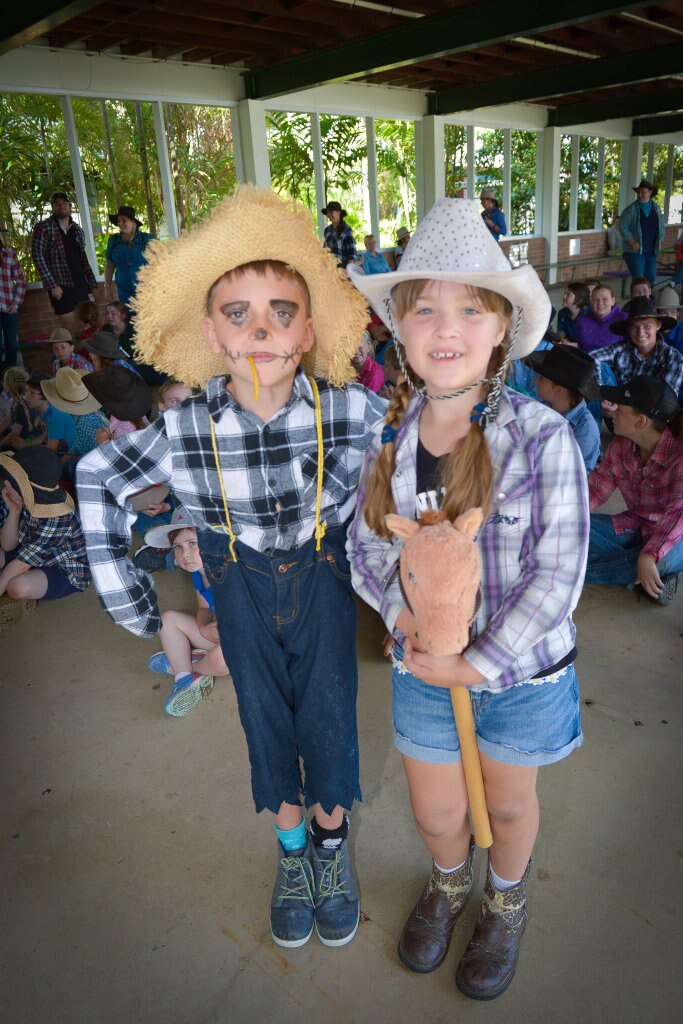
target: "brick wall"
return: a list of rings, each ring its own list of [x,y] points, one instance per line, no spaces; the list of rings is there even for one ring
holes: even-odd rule
[[[37,370],[44,372],[51,372],[52,353],[49,345],[38,343],[49,337],[53,330],[61,325],[50,304],[47,290],[41,288],[29,288],[24,301],[20,308],[18,334],[22,357],[24,364],[30,371]],[[103,284],[98,284],[94,293],[100,312],[100,323],[104,323],[104,312],[105,300]]]

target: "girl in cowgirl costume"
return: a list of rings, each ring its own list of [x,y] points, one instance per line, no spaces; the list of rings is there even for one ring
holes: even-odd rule
[[[373,277],[352,274],[353,281],[393,331],[406,378],[395,389],[385,420],[367,453],[348,547],[356,591],[382,614],[392,638],[394,741],[403,758],[416,825],[433,859],[431,875],[401,934],[398,953],[405,966],[422,973],[435,969],[445,957],[455,923],[468,901],[472,882],[473,847],[467,814],[467,798],[449,690],[454,684],[470,687],[493,838],[484,895],[474,934],[456,971],[459,991],[475,999],[494,999],[513,979],[526,918],[526,888],[538,824],[537,767],[560,760],[582,742],[575,670],[575,631],[571,616],[582,589],[588,532],[586,471],[566,420],[544,406],[503,387],[508,362],[532,352],[547,327],[551,303],[531,266],[513,269],[482,222],[475,202],[447,199],[439,201],[415,232],[397,274]],[[478,540],[482,559],[481,601],[464,654],[438,658],[421,652],[412,614],[402,596],[397,573],[401,542],[391,538],[384,519],[389,512],[412,517],[437,504],[451,520],[472,506],[482,506],[485,518]]]

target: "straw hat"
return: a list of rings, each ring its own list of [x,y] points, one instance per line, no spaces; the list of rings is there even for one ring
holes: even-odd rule
[[[0,474],[10,481],[20,493],[29,515],[35,518],[54,518],[74,511],[74,501],[59,484],[61,476],[61,463],[57,454],[43,446],[35,446],[22,449],[14,454],[0,454]]]
[[[406,237],[410,238],[410,232],[406,226],[402,226],[397,229],[396,235],[396,240],[399,241]]]
[[[401,335],[394,317],[391,293],[397,283],[412,280],[442,280],[488,289],[504,296],[513,305],[513,324],[518,321],[514,355],[518,359],[533,351],[546,332],[551,312],[551,302],[534,268],[528,264],[514,269],[481,219],[478,202],[471,200],[443,198],[436,203],[416,229],[401,261],[399,270],[388,275],[363,275],[354,264],[347,268],[352,281],[399,340]]]
[[[57,372],[56,377],[41,381],[40,386],[49,403],[61,411],[74,415],[80,416],[95,412],[99,409],[99,402],[88,390],[83,381],[83,373],[68,367],[62,367]]]
[[[122,366],[111,365],[102,370],[88,373],[82,378],[82,382],[95,399],[98,407],[102,407],[106,413],[124,421],[132,421],[142,418],[149,412],[152,402],[152,396],[149,387],[139,375]]]
[[[136,353],[141,360],[193,387],[204,387],[211,376],[227,374],[225,361],[208,348],[203,331],[207,295],[212,285],[226,272],[251,261],[273,259],[286,263],[302,275],[310,291],[315,340],[312,350],[303,357],[303,368],[339,386],[356,378],[351,360],[368,319],[366,305],[349,283],[333,255],[323,247],[314,234],[310,212],[300,204],[255,186],[241,186],[235,194],[225,199],[205,222],[166,244],[153,240],[145,250],[148,263],[139,271],[136,302]]]

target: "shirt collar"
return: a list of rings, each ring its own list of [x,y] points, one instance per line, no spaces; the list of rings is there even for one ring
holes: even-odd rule
[[[221,375],[210,378],[206,387],[207,402],[209,413],[217,423],[226,410],[241,411],[242,407],[227,389],[226,384],[230,379],[230,375]],[[299,367],[294,377],[291,396],[284,408],[289,410],[296,401],[302,400],[315,409],[315,400],[309,380],[303,370]]]
[[[571,423],[576,423],[582,416],[586,407],[585,401],[582,398],[581,402],[571,409],[565,414],[565,419]]]

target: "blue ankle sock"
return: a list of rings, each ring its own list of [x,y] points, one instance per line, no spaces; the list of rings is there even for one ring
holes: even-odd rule
[[[274,826],[277,836],[284,850],[288,852],[304,849],[307,844],[307,831],[305,822],[303,818],[299,825],[289,830],[281,830],[276,826]]]

